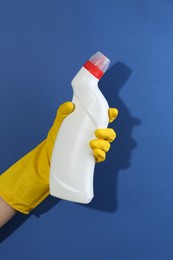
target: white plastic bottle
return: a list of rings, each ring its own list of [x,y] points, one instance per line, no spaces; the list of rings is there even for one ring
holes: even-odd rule
[[[108,113],[108,104],[98,87],[98,82],[109,66],[110,60],[101,53],[99,51],[91,57],[89,61],[86,62],[77,74],[72,80],[73,96],[72,102],[75,104],[75,110],[63,121],[56,139],[52,155],[50,171],[50,194],[56,197],[67,200],[82,203],[89,203],[93,197],[93,178],[95,163],[93,152],[89,145],[90,140],[95,139],[94,132],[97,128],[106,128],[109,122]]]

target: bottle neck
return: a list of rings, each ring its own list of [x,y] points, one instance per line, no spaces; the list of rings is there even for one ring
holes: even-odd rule
[[[98,87],[98,82],[99,80],[84,67],[83,66],[73,79],[72,82],[72,86],[80,86],[78,87],[82,86],[80,85],[85,86]]]

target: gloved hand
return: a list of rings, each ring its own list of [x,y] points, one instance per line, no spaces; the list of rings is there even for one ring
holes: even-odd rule
[[[75,108],[74,104],[70,102],[66,102],[60,106],[57,112],[57,115],[53,124],[53,125],[48,133],[47,138],[31,151],[13,165],[6,171],[0,176],[0,196],[10,205],[17,210],[25,214],[27,214],[40,203],[49,195],[49,174],[50,162],[54,144],[57,135],[62,122]],[[98,129],[94,132],[98,139],[90,141],[90,146],[93,150],[94,155],[97,162],[101,162],[105,159],[106,153],[109,150],[110,146],[109,142],[113,141],[115,137],[115,133],[113,129],[106,128],[108,129]],[[112,109],[110,108],[108,112],[109,114],[110,122],[112,122],[116,117],[118,113],[117,109]]]
[[[89,144],[93,151],[96,163],[97,162],[101,162],[105,160],[106,156],[106,152],[108,152],[110,148],[110,143],[116,138],[116,134],[114,130],[111,128],[108,128],[104,129],[96,129],[95,134],[95,135],[97,138],[98,139],[91,140]],[[116,118],[118,114],[118,110],[115,108],[109,108],[108,112],[109,118],[109,123],[113,122]]]

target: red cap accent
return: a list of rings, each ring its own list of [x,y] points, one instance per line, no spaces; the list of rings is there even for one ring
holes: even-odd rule
[[[102,70],[101,70],[91,62],[89,60],[82,66],[85,68],[93,75],[98,79],[100,80],[104,73]]]

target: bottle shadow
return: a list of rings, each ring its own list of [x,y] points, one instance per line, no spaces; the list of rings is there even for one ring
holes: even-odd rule
[[[118,174],[119,170],[129,168],[131,163],[132,151],[137,145],[136,141],[132,137],[132,132],[133,128],[141,123],[139,119],[132,116],[123,102],[119,96],[119,92],[129,78],[132,72],[130,68],[121,62],[117,62],[106,72],[104,76],[99,83],[100,88],[109,103],[110,107],[114,107],[118,108],[119,112],[119,116],[114,122],[110,124],[110,127],[115,129],[117,136],[116,140],[113,143],[110,151],[108,152],[106,162],[98,164],[96,166],[94,178],[94,198],[91,203],[82,206],[88,207],[92,209],[109,212],[115,212],[118,207],[118,197],[117,190],[118,178]],[[40,217],[43,214],[47,212],[52,208],[58,204],[60,200],[52,196],[48,196],[41,204],[28,215],[25,215],[21,213],[17,213],[8,223],[1,228],[0,233],[0,244],[13,233],[17,229],[22,225],[32,216]]]
[[[132,72],[130,68],[121,62],[117,62],[106,72],[104,76],[101,80],[99,85],[102,92],[108,101],[110,106],[111,107],[115,107],[119,110],[119,114],[116,120],[109,125],[109,127],[113,128],[117,134],[117,137],[113,143],[112,143],[110,151],[108,152],[106,162],[96,165],[94,180],[94,198],[91,203],[86,206],[92,208],[98,210],[109,212],[115,212],[118,207],[118,196],[117,192],[118,180],[118,174],[120,170],[129,168],[131,163],[132,151],[137,145],[137,143],[132,136],[132,132],[134,127],[141,124],[141,121],[137,118],[132,116],[125,104],[123,102],[119,95],[120,91],[125,84],[129,78]]]

